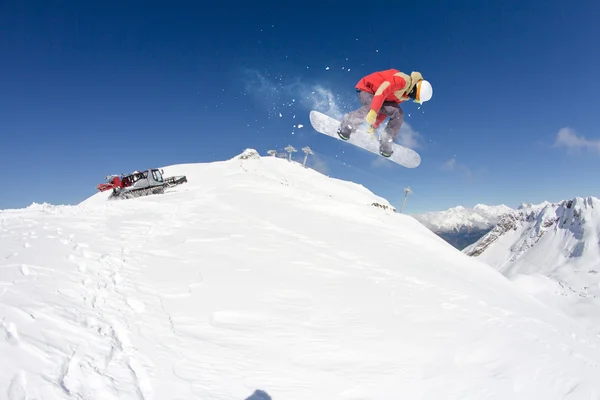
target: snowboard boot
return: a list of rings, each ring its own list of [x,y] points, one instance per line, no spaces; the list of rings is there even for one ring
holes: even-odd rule
[[[391,144],[387,145],[383,144],[380,147],[380,155],[382,155],[383,157],[390,158],[393,153],[393,149]]]
[[[380,137],[380,144],[379,151],[381,155],[387,158],[389,158],[393,153],[393,146],[394,142],[393,141],[393,137],[383,133]]]
[[[348,133],[343,132],[341,128],[338,128],[337,133],[340,138],[345,141],[346,141],[350,138],[350,134]]]

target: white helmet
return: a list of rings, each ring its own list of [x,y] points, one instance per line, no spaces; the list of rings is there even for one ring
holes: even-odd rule
[[[428,101],[432,98],[433,90],[431,85],[428,81],[424,80],[419,80],[421,81],[417,82],[415,102],[421,104]]]

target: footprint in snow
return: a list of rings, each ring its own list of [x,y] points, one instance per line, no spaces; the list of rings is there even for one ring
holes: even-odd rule
[[[19,343],[19,337],[16,326],[13,322],[2,322],[1,326],[0,327],[4,329],[5,333],[5,337],[8,342],[16,347]]]
[[[112,281],[115,286],[117,286],[122,282],[122,278],[120,274],[116,271],[112,273]]]
[[[141,301],[138,300],[134,298],[127,298],[126,301],[129,307],[133,310],[138,313],[141,313],[145,311],[145,304]]]
[[[84,243],[77,243],[73,248],[74,251],[78,251],[77,250],[89,248],[89,245]]]
[[[25,371],[21,370],[12,378],[7,391],[7,396],[8,400],[27,400],[27,395],[26,387],[27,383]]]
[[[24,276],[30,275],[30,270],[27,266],[23,264],[20,268],[21,272]]]
[[[87,265],[85,263],[81,262],[80,262],[77,264],[79,272],[83,273],[87,271]]]

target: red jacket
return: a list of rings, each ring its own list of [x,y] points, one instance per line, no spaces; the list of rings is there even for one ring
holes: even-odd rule
[[[362,78],[356,85],[356,89],[375,94],[370,108],[378,113],[384,101],[390,101],[400,103],[409,99],[407,91],[409,83],[406,78],[411,78],[397,69],[390,69],[382,71],[375,72]]]

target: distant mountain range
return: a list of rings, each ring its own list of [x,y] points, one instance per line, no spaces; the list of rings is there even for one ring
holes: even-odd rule
[[[463,249],[464,253],[485,262],[530,293],[546,303],[553,305],[579,320],[583,324],[600,334],[600,285],[600,200],[594,197],[576,198],[555,203],[546,202],[537,205],[523,204],[515,211],[505,214],[494,228],[476,242]]]
[[[481,204],[477,204],[474,208],[468,208],[459,206],[442,211],[411,215],[432,231],[452,245],[460,250],[474,243],[494,228],[504,214],[514,211],[513,209],[505,205],[491,206]]]
[[[577,197],[572,199],[553,203],[547,201],[539,204],[523,203],[515,210],[505,206],[492,206],[478,205],[471,209],[459,206],[445,211],[427,213],[413,216],[431,230],[466,254],[486,263],[524,290],[548,305],[565,313],[596,333],[600,334],[600,259],[600,200],[595,197]]]

